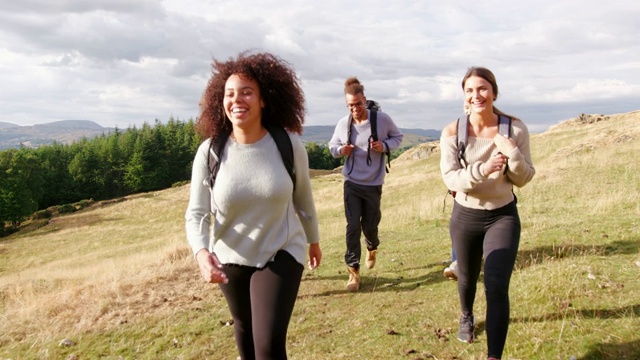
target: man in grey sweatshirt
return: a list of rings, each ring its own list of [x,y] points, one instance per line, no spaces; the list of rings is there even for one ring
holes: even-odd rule
[[[367,250],[366,264],[369,269],[374,267],[379,243],[378,228],[381,218],[380,202],[384,180],[386,173],[385,154],[398,148],[401,143],[403,136],[389,115],[380,111],[376,111],[378,140],[372,139],[371,110],[366,107],[367,102],[364,92],[364,87],[355,76],[345,80],[345,98],[350,114],[339,120],[329,144],[330,153],[336,158],[346,157],[343,169],[344,181],[344,204],[347,223],[346,232],[346,246],[345,261],[348,267],[349,275],[347,290],[358,291],[360,286],[361,233],[364,233]]]

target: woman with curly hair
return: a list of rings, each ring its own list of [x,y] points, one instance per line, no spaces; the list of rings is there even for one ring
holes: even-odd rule
[[[187,238],[204,280],[211,283],[218,283],[225,297],[234,321],[234,331],[237,346],[241,359],[286,359],[286,336],[306,261],[305,251],[308,243],[309,269],[315,269],[320,263],[321,255],[317,217],[310,183],[306,150],[300,139],[305,110],[304,95],[296,75],[290,65],[276,56],[266,53],[251,54],[244,52],[235,59],[213,62],[213,72],[200,103],[201,114],[197,121],[198,131],[207,139],[198,148],[193,165],[189,205],[185,215]],[[293,148],[294,158],[295,184],[291,181],[275,141],[266,127],[266,123],[286,129]],[[219,160],[219,167],[214,186],[210,188],[208,158],[211,142],[221,136],[228,136]],[[214,220],[212,236],[209,230],[210,218]]]

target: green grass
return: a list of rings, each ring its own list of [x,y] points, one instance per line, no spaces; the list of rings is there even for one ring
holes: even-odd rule
[[[0,239],[0,359],[64,359],[73,353],[80,359],[236,359],[237,355],[227,306],[217,286],[203,283],[185,243],[183,217],[188,195],[188,185],[150,194],[141,194],[107,206],[96,205],[76,213],[55,218],[47,225]],[[520,249],[511,284],[511,323],[503,359],[569,359],[572,355],[581,360],[640,358],[639,316],[640,206],[640,113],[613,116],[607,121],[590,124],[571,122],[532,137],[532,152],[537,173],[530,185],[516,190],[523,227]],[[452,203],[440,178],[438,153],[422,159],[411,159],[411,149],[393,163],[383,191],[383,215],[378,263],[373,270],[362,269],[363,281],[360,293],[345,292],[346,270],[343,260],[345,223],[342,205],[342,176],[336,173],[313,178],[314,192],[320,220],[323,257],[321,268],[305,273],[289,330],[288,347],[290,359],[484,359],[486,355],[485,306],[483,287],[479,284],[476,305],[478,341],[468,345],[455,340],[459,310],[456,285],[441,275],[450,251],[448,224]],[[76,342],[72,347],[58,346],[64,337]]]

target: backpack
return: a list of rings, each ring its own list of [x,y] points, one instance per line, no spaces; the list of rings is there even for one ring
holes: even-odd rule
[[[468,139],[468,127],[469,115],[465,114],[458,119],[457,124],[456,142],[457,146],[457,158],[461,167],[465,168],[467,164],[464,156]],[[498,115],[498,133],[508,138],[511,136],[511,123],[512,119],[510,117],[503,115]],[[455,197],[456,191],[449,190],[448,192]],[[505,165],[504,175],[506,173],[509,165]]]
[[[262,124],[268,131],[273,138],[279,150],[284,165],[291,179],[295,192],[296,180],[296,176],[294,166],[294,162],[293,147],[288,133],[282,126],[266,122]],[[220,167],[220,160],[226,143],[231,133],[228,129],[219,134],[216,138],[212,140],[210,144],[208,156],[209,174],[207,178],[207,182],[212,190],[215,182],[216,177]]]
[[[366,109],[370,110],[370,114],[369,119],[371,130],[371,134],[369,138],[369,143],[367,151],[367,165],[370,166],[372,162],[370,154],[371,154],[371,141],[378,141],[377,124],[377,112],[381,111],[381,107],[377,101],[371,100],[367,100],[365,105]],[[347,137],[347,145],[351,145],[351,139],[352,115],[349,115]],[[389,173],[391,155],[389,149],[385,153],[387,160],[387,164],[385,165],[385,169],[386,173]],[[352,166],[350,173],[353,169]]]

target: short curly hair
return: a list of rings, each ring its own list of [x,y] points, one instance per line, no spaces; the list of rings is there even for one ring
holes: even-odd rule
[[[304,94],[298,78],[292,66],[287,62],[272,54],[266,53],[259,53],[251,54],[248,50],[239,54],[237,58],[231,58],[224,62],[213,59],[212,68],[213,75],[208,82],[200,102],[201,113],[196,122],[197,131],[205,138],[214,138],[223,131],[231,131],[232,125],[224,112],[223,101],[225,94],[225,85],[227,80],[231,75],[238,74],[256,82],[265,105],[262,111],[262,122],[268,122],[278,124],[284,127],[287,131],[302,135],[305,112],[306,111]]]

